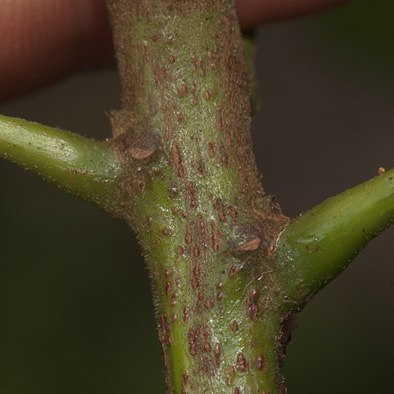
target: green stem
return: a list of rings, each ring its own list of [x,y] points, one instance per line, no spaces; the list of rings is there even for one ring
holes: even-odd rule
[[[111,214],[117,214],[118,207],[116,195],[121,172],[120,163],[115,151],[101,143],[72,133],[16,118],[0,116],[0,153],[1,157],[39,175],[66,192],[88,201]]]
[[[327,200],[293,220],[281,235],[276,253],[278,261],[278,279],[281,285],[282,293],[287,298],[287,308],[293,310],[301,307],[316,293],[345,269],[366,244],[394,222],[394,169]]]
[[[250,84],[243,56],[243,45],[232,0],[183,1],[174,3],[166,0],[108,0],[113,27],[123,91],[123,110],[113,114],[114,140],[125,153],[125,163],[131,163],[129,183],[137,186],[135,195],[126,206],[130,223],[137,232],[151,278],[158,323],[158,329],[165,363],[168,392],[172,394],[222,393],[275,393],[281,390],[282,378],[280,372],[281,346],[278,340],[282,318],[278,312],[273,275],[269,274],[259,281],[260,266],[271,272],[273,243],[286,221],[270,196],[264,196],[253,157],[250,138]],[[139,171],[135,171],[132,148],[136,146],[153,153],[147,160],[140,160]]]

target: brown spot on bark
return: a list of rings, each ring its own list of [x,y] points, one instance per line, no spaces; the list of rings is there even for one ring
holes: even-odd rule
[[[236,321],[234,320],[231,324],[231,329],[234,333],[235,332],[238,330],[238,325]]]
[[[210,352],[211,348],[211,346],[209,342],[205,342],[204,347],[204,348],[206,352]]]
[[[178,172],[178,176],[182,178],[184,177],[184,170],[182,164],[182,160],[180,155],[178,146],[177,145],[173,145],[171,151],[172,159],[176,167]]]
[[[181,113],[179,114],[178,115],[178,120],[180,123],[184,122],[185,118],[183,114]]]
[[[189,378],[188,374],[186,370],[183,370],[182,372],[182,376],[184,384],[187,384]]]
[[[190,345],[189,350],[189,351],[192,356],[196,356],[197,352],[197,349],[195,344],[194,343]]]
[[[234,207],[230,205],[228,208],[228,210],[232,218],[235,219],[237,215],[237,212]]]
[[[177,318],[177,314],[175,313],[173,313],[172,316],[172,321],[173,323],[176,322]]]
[[[193,250],[193,254],[195,257],[199,257],[200,255],[200,251],[198,247],[196,245]]]
[[[214,223],[212,220],[210,223],[212,231],[212,246],[215,253],[217,253],[219,250],[219,243],[218,239],[216,235],[216,232],[214,228]]]
[[[255,321],[257,319],[258,315],[259,309],[255,301],[255,300],[252,299],[248,301],[247,308],[249,316],[251,319],[251,320]]]
[[[281,387],[281,393],[286,394],[287,392],[287,388],[282,382]]]
[[[182,373],[182,384],[183,388],[182,390],[182,394],[186,394],[186,391],[185,386],[187,386],[189,378],[189,376],[186,370],[183,370]]]
[[[180,256],[181,255],[184,253],[184,250],[182,246],[178,246],[177,248],[177,252]]]
[[[216,237],[215,231],[213,229],[212,233],[212,237],[213,247],[214,252],[217,253],[219,250],[219,244]]]
[[[233,366],[231,365],[230,364],[229,371],[229,375],[232,376],[234,375],[235,371]]]
[[[196,206],[195,192],[194,191],[193,184],[192,182],[188,182],[188,187],[191,200],[191,206],[194,207]]]
[[[216,204],[216,208],[218,212],[219,218],[221,222],[225,222],[227,221],[224,209],[223,201],[222,203],[221,199],[217,199]]]
[[[172,54],[169,58],[170,62],[173,63],[175,62],[175,58]]]
[[[245,372],[247,368],[246,364],[246,360],[243,354],[241,353],[240,352],[237,356],[237,358],[236,369],[242,372]]]
[[[220,362],[221,349],[219,343],[216,343],[214,346],[214,353],[216,361],[216,365],[219,366]]]
[[[220,290],[222,287],[223,286],[221,282],[220,281],[217,285],[217,289]]]
[[[234,277],[235,269],[236,271],[236,266],[232,266],[230,269],[229,273],[229,277],[232,278]]]
[[[167,355],[165,351],[165,346],[163,343],[162,348],[162,352],[164,364],[165,367],[167,367]]]
[[[204,96],[207,101],[210,99],[210,95],[209,91],[206,90],[204,93]]]
[[[181,214],[183,218],[186,218],[187,216],[185,211],[183,209],[181,213]]]
[[[223,120],[221,115],[218,115],[218,121],[219,127],[222,131],[224,129]]]
[[[231,250],[230,252],[242,252],[253,251],[257,250],[260,246],[262,241],[261,240],[259,237],[255,237],[253,238],[241,245]]]
[[[211,309],[213,305],[213,302],[212,301],[208,296],[205,302],[205,306],[207,309]]]
[[[187,233],[185,237],[185,240],[187,244],[190,244],[192,241],[192,235],[189,233]]]
[[[183,319],[186,324],[189,320],[189,310],[188,306],[185,306],[183,313]]]
[[[170,330],[171,327],[168,321],[167,317],[168,316],[164,313],[160,315],[160,327],[161,329],[159,333],[159,337],[160,339],[160,334],[162,334],[162,341],[163,341],[165,337]]]
[[[151,217],[147,217],[147,224],[150,225],[151,225],[153,219]]]
[[[252,289],[251,296],[252,299],[257,299],[258,297],[258,290],[254,289]]]
[[[196,338],[195,332],[191,327],[188,332],[188,338],[189,344],[190,344],[194,343]]]
[[[193,270],[193,276],[191,282],[193,288],[195,289],[199,286],[200,280],[200,270],[198,266],[196,266]]]
[[[198,218],[199,222],[200,230],[201,235],[205,235],[205,228],[202,215],[200,214],[198,214]]]
[[[203,297],[201,298],[200,299],[200,295],[202,295],[202,293],[200,291],[198,299],[196,303],[196,311],[199,313],[201,313],[202,309],[202,301]]]
[[[223,293],[219,292],[217,294],[217,300],[220,301],[222,300],[222,294]]]
[[[209,155],[212,159],[214,157],[215,153],[214,145],[211,141],[208,145],[209,151]]]
[[[228,213],[229,211],[231,218],[232,216],[232,222],[235,226],[237,223],[237,221],[235,220],[237,216],[237,212],[233,206],[231,204],[228,208]]]
[[[234,392],[234,394],[240,394],[240,389],[237,387],[235,387]]]
[[[201,159],[200,157],[198,160],[198,169],[197,167],[199,174],[200,178],[202,178],[204,173],[204,168],[205,168],[204,164]]]

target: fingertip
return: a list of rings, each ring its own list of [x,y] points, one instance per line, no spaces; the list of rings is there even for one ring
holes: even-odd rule
[[[0,63],[0,100],[15,97],[29,92],[88,66],[95,66],[107,64],[112,56],[112,49],[110,29],[104,1],[98,0],[37,0],[33,2],[29,0],[15,0],[3,3],[0,15],[0,37],[2,37],[2,52],[7,56],[2,56]]]

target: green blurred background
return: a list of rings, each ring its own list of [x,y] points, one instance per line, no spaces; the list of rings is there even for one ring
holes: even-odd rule
[[[157,338],[148,281],[135,239],[126,225],[71,197],[65,195],[34,176],[5,162],[0,163],[0,394],[95,394],[164,393],[161,354]],[[259,54],[256,61],[260,90],[260,111],[254,120],[253,133],[256,153],[266,192],[277,195],[285,213],[294,216],[323,200],[375,175],[378,167],[394,168],[394,77],[394,28],[392,20],[394,3],[387,0],[360,0],[325,14],[263,26],[258,33]],[[392,393],[394,306],[394,230],[388,230],[366,248],[349,269],[317,296],[298,317],[298,326],[286,358],[285,372],[289,393],[299,394]],[[110,127],[105,111],[119,108],[119,83],[114,70],[76,76],[41,92],[0,106],[0,113],[25,118],[102,139],[110,135]]]

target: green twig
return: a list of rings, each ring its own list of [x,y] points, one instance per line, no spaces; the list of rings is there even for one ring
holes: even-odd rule
[[[281,235],[277,250],[278,264],[279,262],[278,278],[282,288],[282,292],[288,301],[288,307],[293,310],[301,307],[312,296],[345,269],[348,265],[370,240],[379,234],[394,222],[394,169],[327,200],[292,221]]]
[[[101,143],[72,133],[16,118],[0,116],[0,156],[42,177],[67,192],[87,201],[112,214],[116,214],[116,197],[117,187],[121,174],[120,164],[115,151]]]

